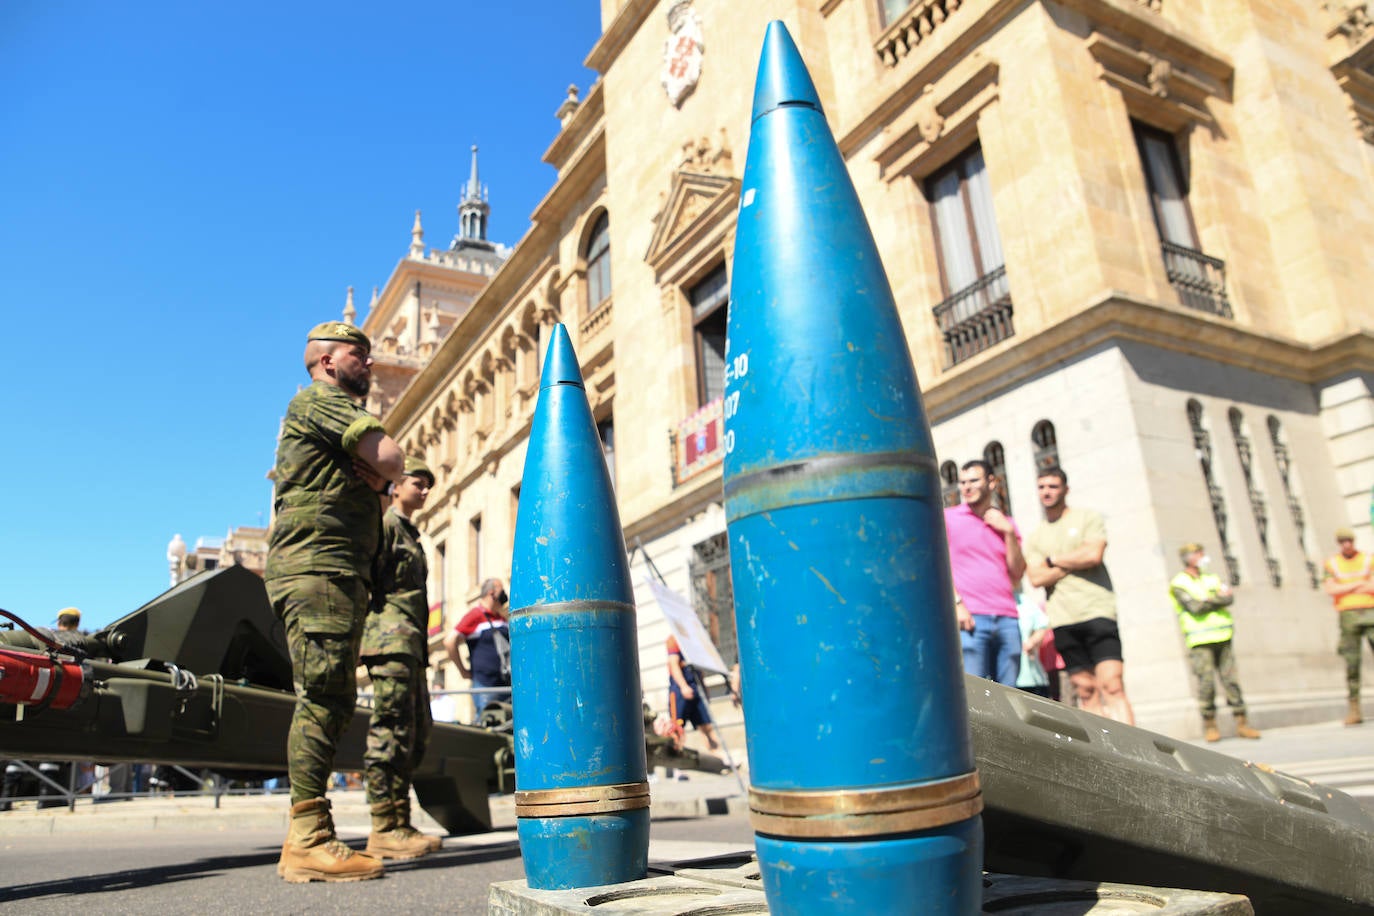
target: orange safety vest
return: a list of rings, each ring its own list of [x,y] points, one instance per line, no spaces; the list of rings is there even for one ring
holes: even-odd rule
[[[1354,556],[1347,559],[1343,554],[1337,554],[1326,561],[1326,574],[1340,585],[1364,580],[1369,577],[1371,569],[1371,556],[1357,551]],[[1374,608],[1374,595],[1359,593],[1352,593],[1333,597],[1335,609],[1341,611]]]

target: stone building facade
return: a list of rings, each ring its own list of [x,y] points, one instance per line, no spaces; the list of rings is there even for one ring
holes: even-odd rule
[[[734,230],[757,54],[767,20],[784,20],[804,53],[880,247],[915,361],[944,471],[980,456],[1004,469],[1010,507],[1027,533],[1039,522],[1034,469],[1057,460],[1070,473],[1071,502],[1103,511],[1127,657],[1127,684],[1142,725],[1185,736],[1199,731],[1184,649],[1165,591],[1181,542],[1201,540],[1237,588],[1238,653],[1252,713],[1262,726],[1334,715],[1343,695],[1334,616],[1314,577],[1337,525],[1355,524],[1369,547],[1368,496],[1374,477],[1374,266],[1365,251],[1374,240],[1374,36],[1364,2],[1298,0],[760,0],[601,0],[603,33],[586,60],[600,77],[557,109],[561,127],[543,157],[558,173],[529,230],[384,408],[387,428],[438,472],[438,486],[420,521],[431,539],[451,624],[486,575],[506,575],[540,359],[554,321],[571,329],[607,448],[638,581],[657,573],[694,603],[730,662],[735,642],[720,486],[720,379]],[[667,627],[640,581],[641,668],[649,701],[662,703]]]

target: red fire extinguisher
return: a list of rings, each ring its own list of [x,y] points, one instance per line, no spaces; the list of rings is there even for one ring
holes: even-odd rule
[[[0,647],[0,703],[23,704],[43,708],[69,709],[90,691],[89,667],[84,663]]]

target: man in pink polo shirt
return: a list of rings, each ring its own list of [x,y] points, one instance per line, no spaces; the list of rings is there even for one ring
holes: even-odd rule
[[[963,504],[945,509],[944,513],[956,598],[955,607],[961,638],[965,672],[1014,687],[1019,671],[1022,646],[1013,587],[1023,576],[1026,566],[1015,523],[992,503],[997,480],[986,461],[972,460],[963,465],[958,481]]]

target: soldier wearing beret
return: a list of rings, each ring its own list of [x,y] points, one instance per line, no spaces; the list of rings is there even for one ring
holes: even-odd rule
[[[393,492],[391,506],[382,518],[382,543],[375,566],[372,603],[364,628],[361,659],[373,684],[373,704],[365,754],[367,794],[373,823],[366,851],[377,858],[415,858],[439,848],[440,840],[417,831],[410,822],[410,792],[413,769],[423,757],[432,724],[427,684],[428,638],[427,562],[412,515],[423,506],[435,481],[431,470],[419,458],[406,457],[403,478]]]
[[[381,537],[381,505],[377,494],[403,475],[403,454],[378,421],[360,406],[371,384],[370,340],[354,326],[340,322],[326,322],[308,333],[304,363],[313,383],[292,398],[282,424],[275,465],[274,519],[270,533],[265,579],[272,605],[285,627],[297,698],[287,745],[292,807],[288,838],[283,846],[277,872],[289,882],[351,881],[381,876],[381,860],[353,851],[336,839],[326,791],[338,740],[352,716],[356,701],[355,672],[371,586],[372,568]]]

